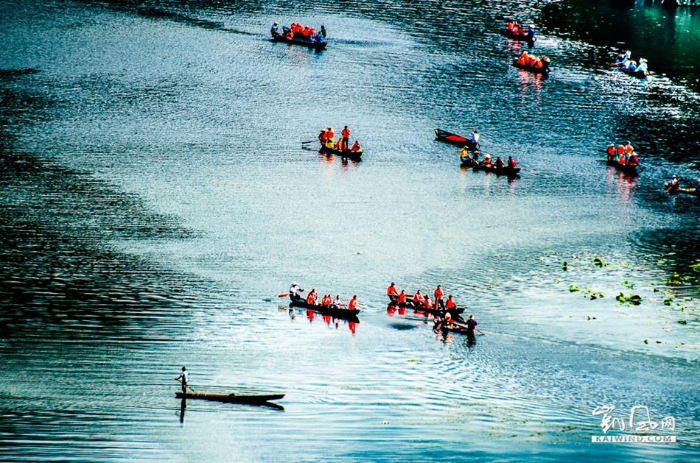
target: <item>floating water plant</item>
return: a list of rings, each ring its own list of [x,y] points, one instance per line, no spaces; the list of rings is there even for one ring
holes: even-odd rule
[[[607,266],[607,262],[600,258],[599,256],[595,256],[595,257],[593,260],[594,265],[595,265],[600,268]]]
[[[572,284],[569,287],[569,291],[572,292],[576,292],[580,291],[578,287],[576,285]]]
[[[627,280],[626,280],[622,282],[622,286],[627,287],[625,288],[633,289],[635,284],[630,282]]]
[[[628,295],[630,296],[625,296],[621,291],[617,297],[616,295],[616,300],[617,300],[621,303],[627,303],[631,305],[640,305],[643,299],[639,295],[633,294]]]

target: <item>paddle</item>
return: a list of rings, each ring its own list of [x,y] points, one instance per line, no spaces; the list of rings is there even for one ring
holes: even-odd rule
[[[280,298],[289,296],[291,294],[288,292],[280,294],[277,296]]]
[[[316,142],[316,140],[312,140],[308,141],[302,141],[301,144],[307,144]]]

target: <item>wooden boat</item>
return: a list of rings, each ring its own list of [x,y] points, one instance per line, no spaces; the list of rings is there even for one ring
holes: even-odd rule
[[[548,76],[550,71],[549,65],[547,64],[541,68],[531,67],[527,65],[524,65],[518,62],[518,59],[514,59],[512,65],[517,68],[538,74],[542,74],[544,76]]]
[[[286,394],[228,394],[199,392],[187,392],[186,394],[182,392],[176,392],[176,397],[183,399],[198,399],[230,403],[255,404],[265,404],[270,401],[282,399]]]
[[[505,175],[511,178],[517,177],[522,168],[516,166],[515,168],[506,166],[499,168],[493,165],[487,166],[483,164],[477,164],[473,166],[473,170],[478,171],[483,171],[495,173],[497,175]]]
[[[436,139],[440,141],[448,143],[462,147],[467,146],[471,150],[475,150],[479,148],[469,139],[465,137],[452,133],[439,129],[435,129]]]
[[[357,151],[347,150],[338,150],[338,149],[321,146],[320,151],[322,154],[331,155],[335,155],[355,160],[361,160],[363,152],[361,148]]]
[[[291,301],[289,305],[292,307],[315,310],[314,311],[334,317],[353,321],[357,321],[357,317],[360,312],[360,309],[351,310],[333,305],[329,306],[314,305],[308,304],[304,299],[297,299]]]
[[[639,78],[646,78],[649,74],[648,70],[642,71],[633,71],[623,66],[622,65],[621,63],[617,63],[616,65],[619,70],[631,76]]]
[[[679,194],[687,194],[695,196],[699,196],[697,188],[686,188],[680,187],[680,185],[676,183],[673,187],[670,182],[664,182],[664,188],[667,193],[672,195]]]
[[[617,161],[613,160],[606,160],[606,164],[624,173],[629,176],[634,177],[638,176],[637,166],[632,166],[625,164],[621,164]]]
[[[284,43],[299,45],[314,49],[318,51],[324,50],[327,46],[327,41],[320,42],[314,41],[309,40],[297,37],[293,37],[292,39],[287,39],[284,34],[276,33],[272,33],[272,40],[276,42],[286,42]]]
[[[507,28],[500,29],[500,34],[512,39],[526,41],[532,46],[536,40],[536,38],[534,35],[530,35],[527,30],[521,28],[521,32],[517,34]]]
[[[441,315],[443,311],[440,309],[435,308],[431,309],[427,309],[423,307],[416,308],[412,301],[408,298],[404,303],[398,304],[393,297],[389,297],[390,301],[389,306],[405,307],[410,309],[419,311],[427,313],[434,316],[437,315]],[[453,309],[449,310],[450,314],[454,317],[462,314],[465,310],[465,308],[458,308]]]
[[[438,331],[442,331],[444,333],[449,332],[453,333],[457,333],[465,335],[471,340],[475,339],[475,331],[469,330],[466,326],[455,324],[447,325],[441,322],[435,324],[434,330]]]

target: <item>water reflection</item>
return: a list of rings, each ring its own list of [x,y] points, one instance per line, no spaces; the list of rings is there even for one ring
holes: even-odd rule
[[[326,313],[318,312],[311,309],[296,309],[291,306],[288,310],[289,318],[294,321],[297,317],[297,310],[303,311],[309,323],[314,323],[319,316],[325,325],[329,327],[333,327],[339,329],[341,325],[347,326],[350,332],[354,335],[356,334],[357,328],[360,322],[357,317],[340,318],[332,316]]]

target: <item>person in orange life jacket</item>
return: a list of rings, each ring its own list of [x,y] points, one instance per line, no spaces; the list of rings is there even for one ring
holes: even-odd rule
[[[460,160],[463,161],[464,161],[470,158],[470,153],[468,147],[465,145],[460,151]]]
[[[616,149],[616,161],[620,162],[619,161],[620,157],[624,155],[625,147],[622,145],[618,145]]]
[[[334,148],[333,147],[335,143],[334,131],[333,131],[332,127],[328,127],[326,130],[326,147],[330,148]]]
[[[621,165],[625,165],[626,163],[626,155],[624,152],[619,155],[618,163]]]
[[[349,302],[348,306],[348,310],[356,310],[358,305],[357,297],[355,294]]]
[[[305,39],[309,39],[310,35],[310,28],[307,26],[305,26],[302,32],[302,37]]]
[[[307,296],[306,300],[307,304],[312,305],[316,305],[317,298],[317,294],[315,290],[316,289],[312,289]]]
[[[481,162],[482,166],[489,168],[492,167],[491,156],[489,153],[485,154],[484,160]]]
[[[444,306],[444,302],[443,299],[444,293],[441,287],[441,285],[437,285],[436,289],[434,291],[434,301],[436,306]]]
[[[504,164],[503,160],[499,157],[497,157],[495,163],[495,167],[498,169],[502,169],[504,168]]]
[[[445,307],[445,309],[449,311],[450,310],[456,309],[457,307],[452,295],[449,295],[446,302]]]
[[[611,142],[606,150],[607,158],[608,161],[614,161],[615,159],[615,145],[612,143]]]
[[[635,152],[633,150],[627,160],[627,165],[631,167],[637,167],[639,164],[639,160]]]
[[[396,301],[398,298],[399,294],[395,286],[395,282],[392,282],[387,289],[387,295],[392,301]]]
[[[332,303],[332,299],[329,293],[326,296],[325,294],[321,300],[321,306],[326,307],[330,307]]]
[[[343,151],[342,144],[343,146],[343,143],[342,138],[338,138],[334,145],[334,149],[338,151]]]
[[[358,141],[356,140],[352,146],[350,151],[357,152],[361,150],[361,147]]]
[[[405,290],[401,290],[400,294],[398,295],[397,304],[405,304],[406,302],[407,294],[406,296]]]
[[[327,138],[327,129],[322,129],[324,130],[321,130],[318,136],[319,142],[320,140],[321,145],[325,147]]]
[[[516,168],[517,166],[515,159],[511,156],[508,157],[507,166],[510,168]]]
[[[418,309],[422,307],[424,297],[423,296],[420,290],[417,290],[414,295],[412,300],[414,307]]]
[[[350,131],[346,125],[342,131],[341,132],[343,146],[342,149],[344,150],[348,150],[349,146]]]
[[[528,55],[527,51],[523,51],[523,52],[516,62],[522,66],[526,66],[528,62],[529,55]]]
[[[434,306],[431,300],[430,299],[429,295],[425,295],[423,302],[423,307],[428,310],[430,310],[434,308]]]
[[[632,153],[633,149],[632,144],[631,146],[630,142],[626,142],[628,143],[625,146],[625,154],[628,156]]]

